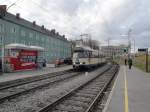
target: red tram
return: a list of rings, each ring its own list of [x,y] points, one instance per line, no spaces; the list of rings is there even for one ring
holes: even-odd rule
[[[10,44],[6,46],[5,55],[4,61],[7,69],[11,69],[11,71],[18,70],[23,70],[34,69],[38,67],[38,57],[40,57],[41,52],[45,51],[44,50],[44,48],[36,46],[28,46],[21,44]]]

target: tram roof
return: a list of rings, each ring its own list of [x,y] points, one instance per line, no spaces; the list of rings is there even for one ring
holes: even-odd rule
[[[91,47],[85,46],[76,46],[74,50],[76,51],[77,50],[81,50],[94,51],[98,51],[90,48]]]
[[[13,44],[9,44],[5,45],[5,48],[8,49],[18,49],[31,50],[44,51],[44,48],[39,46],[28,46],[23,44],[15,43],[11,43]]]

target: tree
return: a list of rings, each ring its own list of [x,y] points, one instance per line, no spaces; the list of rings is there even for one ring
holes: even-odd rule
[[[90,48],[98,50],[99,48],[99,41],[91,39],[92,38],[87,38],[83,40],[84,45],[91,47]]]

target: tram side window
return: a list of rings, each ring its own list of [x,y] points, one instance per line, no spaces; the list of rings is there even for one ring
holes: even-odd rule
[[[89,57],[91,58],[95,57],[94,56],[92,51],[89,51]]]
[[[21,59],[22,62],[27,62],[27,56],[22,56]]]
[[[84,58],[84,56],[83,52],[78,52],[78,57],[80,58]]]
[[[90,52],[90,58],[98,58],[98,56],[99,58],[98,53],[94,52]]]
[[[89,58],[89,52],[87,51],[81,51],[83,52],[78,52],[78,57],[81,58]]]
[[[92,51],[88,51],[89,58],[93,57],[92,56]]]
[[[36,56],[22,56],[21,59],[22,62],[35,62],[36,60]]]
[[[28,56],[28,62],[35,62],[36,60],[36,56]]]
[[[11,50],[11,54],[9,54],[13,57],[17,57],[18,55],[18,51],[16,50]]]
[[[89,52],[88,51],[84,51],[84,58],[89,58]]]

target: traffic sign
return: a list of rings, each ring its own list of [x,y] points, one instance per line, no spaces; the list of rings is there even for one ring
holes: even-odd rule
[[[145,52],[149,49],[147,48],[140,48],[139,47],[138,52]]]

